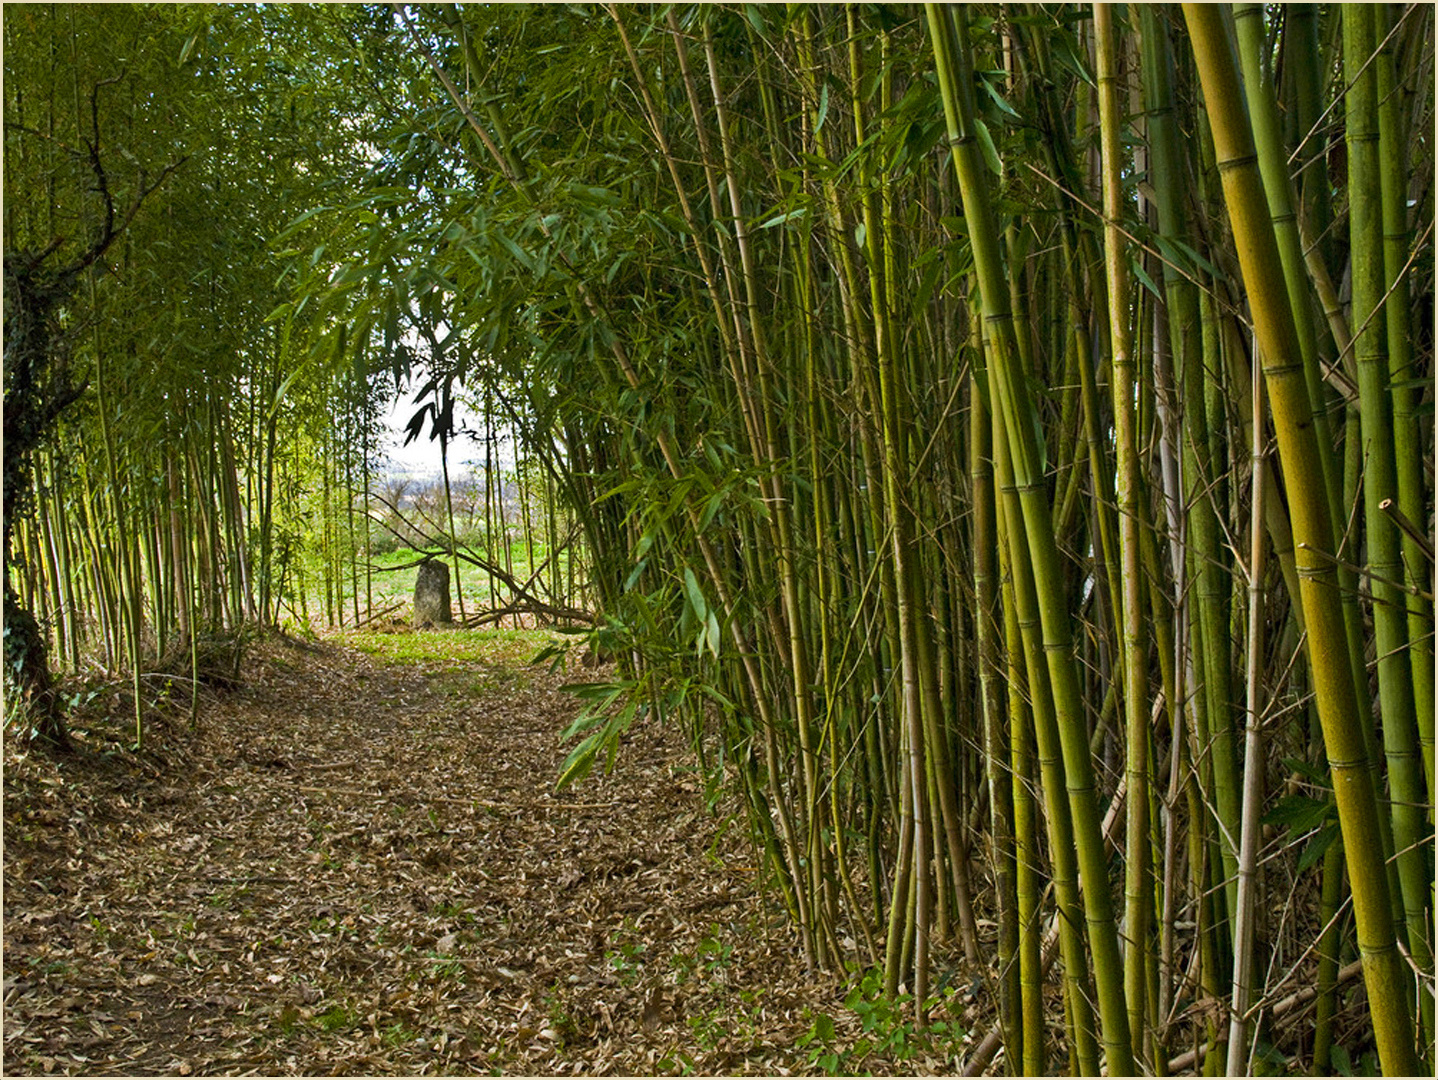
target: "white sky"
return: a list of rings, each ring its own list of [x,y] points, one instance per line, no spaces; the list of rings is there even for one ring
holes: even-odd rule
[[[390,471],[411,475],[418,479],[437,477],[441,474],[441,452],[439,439],[430,439],[430,419],[426,418],[425,426],[419,437],[405,446],[406,425],[421,405],[413,400],[412,384],[407,383],[403,391],[395,395],[386,419],[387,438],[384,450]],[[450,448],[450,464],[452,476],[456,465],[468,455],[467,439],[454,440]],[[459,402],[455,402],[456,420],[462,425],[471,419],[467,409]]]
[[[431,419],[427,418],[420,437],[403,446],[407,424],[421,405],[413,400],[413,383],[406,383],[405,388],[395,396],[386,418],[387,437],[383,448],[388,462],[388,471],[409,475],[417,479],[438,478],[441,474],[441,451],[439,438],[429,439]],[[468,434],[481,425],[481,418],[461,399],[455,398],[455,423],[459,433],[451,440],[449,448],[449,465],[452,479],[465,470],[472,461],[483,464],[483,446]],[[512,467],[513,447],[502,441],[495,448],[504,468]]]

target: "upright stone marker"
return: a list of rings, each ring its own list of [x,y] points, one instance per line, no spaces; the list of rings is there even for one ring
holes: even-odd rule
[[[443,562],[431,558],[420,565],[417,573],[414,596],[414,624],[417,629],[428,626],[445,625],[452,623],[449,586],[449,567]]]

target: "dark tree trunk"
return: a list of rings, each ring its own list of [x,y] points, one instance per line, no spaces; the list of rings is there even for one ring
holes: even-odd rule
[[[20,715],[33,737],[60,749],[69,749],[70,739],[55,701],[44,638],[34,617],[24,609],[7,580],[4,596],[4,648],[5,674],[14,702],[18,702],[23,710]]]
[[[185,159],[167,165],[152,183],[141,182],[128,209],[118,213],[101,156],[98,94],[104,83],[94,85],[90,93],[91,137],[82,138],[104,210],[90,244],[69,262],[57,267],[52,261],[65,245],[63,237],[57,237],[41,251],[8,251],[4,253],[3,443],[3,540],[0,545],[4,560],[4,676],[7,688],[34,711],[32,733],[60,746],[69,745],[61,714],[53,695],[45,640],[34,617],[21,604],[10,579],[13,521],[29,509],[34,453],[52,437],[57,418],[82,395],[86,382],[73,380],[69,368],[69,343],[59,324],[59,312],[68,307],[82,274],[96,264],[133,219],[143,203]]]
[[[78,274],[71,266],[56,273],[42,268],[49,251],[36,255],[8,252],[5,259],[4,350],[4,421],[3,492],[4,496],[3,553],[5,565],[3,628],[6,693],[21,706],[32,735],[61,748],[70,743],[54,698],[45,640],[34,617],[22,604],[11,579],[13,521],[29,510],[34,453],[49,436],[59,415],[82,394],[85,385],[72,383],[67,370],[67,354],[57,329],[55,313],[68,299]]]

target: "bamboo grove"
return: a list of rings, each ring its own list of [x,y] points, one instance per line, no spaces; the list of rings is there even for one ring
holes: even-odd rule
[[[253,627],[357,624],[376,614],[374,549],[396,538],[427,553],[465,554],[455,543],[454,513],[431,507],[396,529],[396,497],[378,475],[384,412],[404,375],[423,383],[433,362],[417,334],[414,349],[366,362],[288,342],[274,310],[295,294],[281,235],[294,237],[313,208],[355,196],[398,135],[373,104],[403,93],[402,57],[386,51],[388,10],[307,11],[234,7],[29,5],[5,14],[5,148],[6,674],[30,699],[9,713],[64,741],[48,672],[23,672],[16,632],[33,612],[50,668],[87,677],[121,674],[129,680],[135,741],[144,740],[144,704],[196,683],[233,678],[243,636]],[[494,454],[494,426],[510,422],[497,402],[475,400],[486,429],[481,557],[517,588],[541,592],[552,607],[577,590],[552,559],[543,580],[517,581],[496,537],[504,478]],[[523,490],[524,535],[551,539],[571,530],[540,464],[521,453],[506,482]],[[23,328],[40,323],[41,354],[25,366]],[[447,386],[420,410],[419,421],[454,404]],[[30,298],[38,289],[51,301],[38,317]],[[486,606],[505,609],[497,592]]]
[[[20,539],[92,574],[90,600],[33,597],[43,610],[113,610],[116,625],[166,627],[197,614],[135,587],[169,567],[260,566],[272,598],[244,617],[273,618],[280,534],[252,526],[309,483],[274,431],[310,385],[328,462],[363,453],[365,416],[334,388],[413,361],[407,325],[424,338],[437,418],[455,386],[484,387],[583,533],[598,649],[619,661],[608,681],[586,685],[561,783],[577,782],[638,721],[682,727],[714,806],[738,807],[802,955],[818,970],[879,972],[890,996],[908,995],[920,1027],[962,981],[980,980],[1001,1021],[968,1060],[1021,1073],[1330,1071],[1365,1049],[1394,1075],[1433,1070],[1433,13],[1426,5],[1232,6],[400,6],[361,9],[387,78],[327,68],[392,125],[343,183],[304,193],[266,249],[281,268],[243,349],[216,342],[214,390],[174,381],[143,456],[116,457],[99,394],[135,376],[94,370],[87,439],[37,457],[38,513]],[[246,595],[229,568],[214,604],[243,609]],[[83,575],[62,568],[43,588],[76,588]],[[352,33],[326,45],[353,59],[362,44]]]
[[[1356,949],[1385,1069],[1416,1069],[1431,1038],[1431,666],[1430,441],[1431,21],[1412,8],[1336,9],[1233,10],[823,7],[716,9],[621,8],[501,13],[404,7],[396,15],[452,107],[439,132],[464,178],[441,215],[407,216],[408,191],[378,190],[336,216],[334,237],[354,250],[342,283],[316,286],[325,311],[366,326],[381,320],[394,266],[429,275],[466,347],[524,382],[535,438],[561,467],[594,557],[603,609],[597,635],[623,674],[591,688],[563,781],[580,777],[640,717],[682,724],[714,786],[740,798],[772,883],[815,967],[880,968],[890,993],[911,993],[921,1019],[956,967],[985,972],[1003,1014],[1002,1043],[1014,1072],[1052,1067],[1042,997],[1052,978],[1063,987],[1066,1065],[1079,1072],[1248,1067],[1262,1053],[1295,1053],[1326,1069]],[[1296,984],[1317,984],[1311,1041],[1272,1015]]]

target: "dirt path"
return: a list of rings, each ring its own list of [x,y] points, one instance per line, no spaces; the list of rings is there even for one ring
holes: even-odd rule
[[[842,1012],[842,989],[806,979],[786,930],[766,930],[748,843],[705,813],[683,750],[667,732],[635,730],[615,772],[555,795],[552,782],[563,754],[557,735],[576,706],[555,675],[516,664],[513,643],[459,645],[459,635],[426,656],[383,660],[334,645],[267,644],[247,666],[245,685],[207,708],[199,735],[154,727],[155,750],[136,756],[93,737],[79,758],[63,765],[7,747],[4,840],[4,1072],[302,1074],[776,1072],[810,1067],[796,1041],[812,1028],[812,1009]]]

